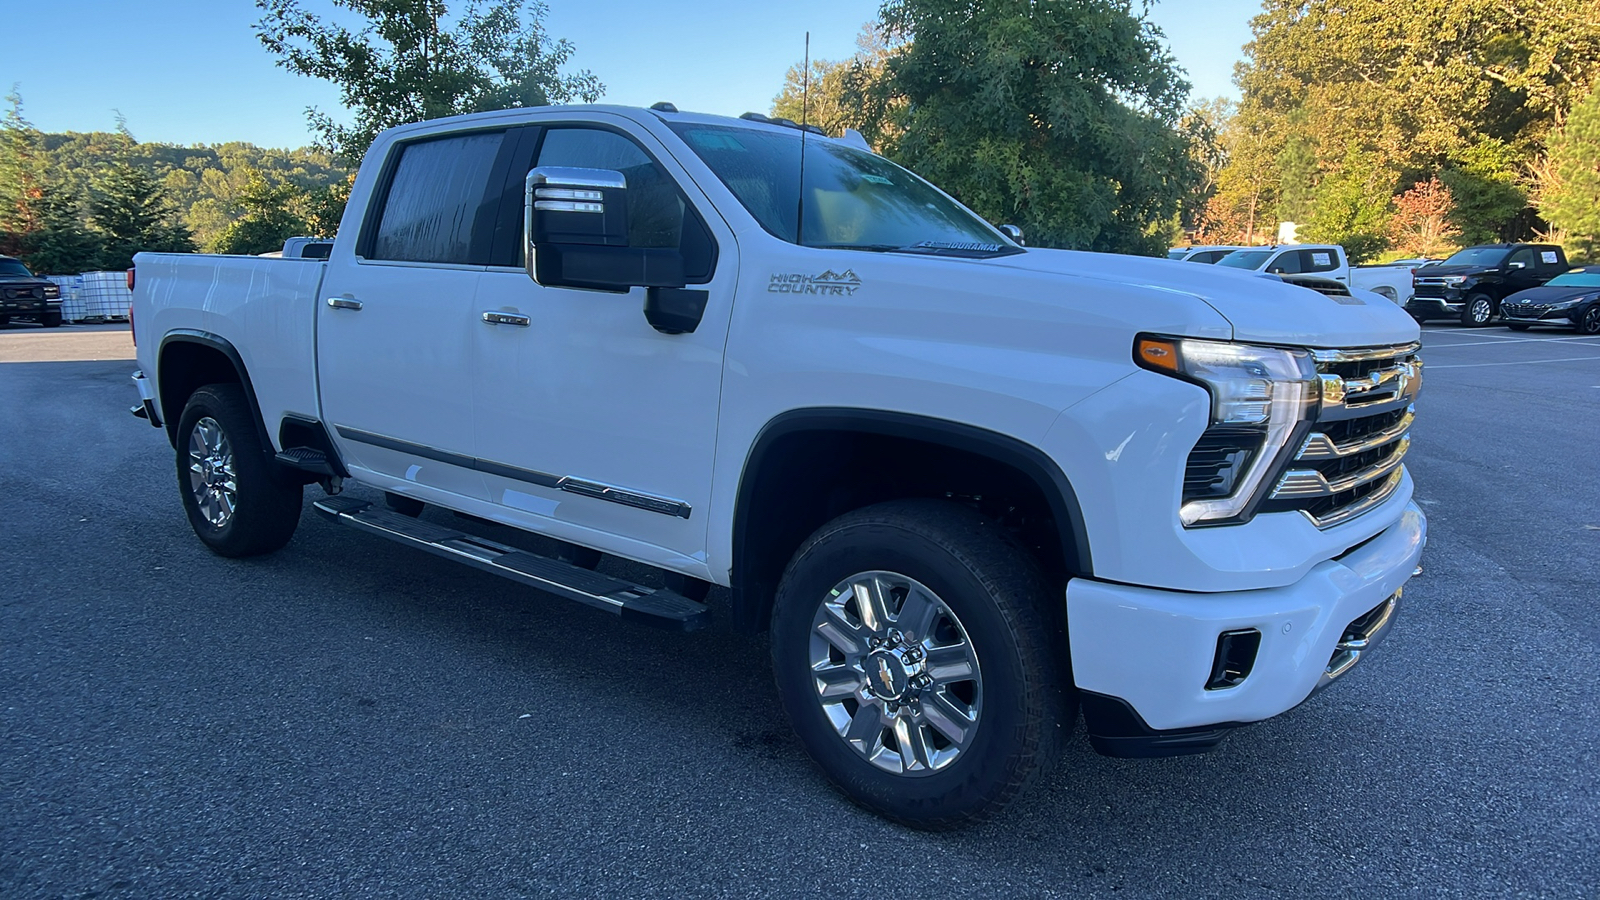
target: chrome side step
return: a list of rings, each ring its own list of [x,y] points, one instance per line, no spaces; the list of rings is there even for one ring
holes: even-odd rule
[[[698,630],[708,622],[708,607],[669,590],[649,588],[432,523],[414,519],[365,501],[344,497],[330,497],[316,501],[313,508],[335,521],[556,595],[658,627],[686,631]]]

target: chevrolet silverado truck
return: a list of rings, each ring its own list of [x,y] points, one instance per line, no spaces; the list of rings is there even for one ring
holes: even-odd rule
[[[1413,271],[1415,294],[1405,309],[1420,322],[1435,318],[1451,318],[1473,328],[1488,325],[1501,310],[1501,303],[1512,294],[1542,285],[1569,269],[1562,246],[1550,244],[1489,244],[1465,248],[1440,263],[1420,267]]]
[[[1348,674],[1385,634],[1426,539],[1404,462],[1421,374],[1417,324],[1390,302],[1320,294],[1233,269],[1021,246],[924,180],[853,143],[770,122],[687,114],[665,104],[649,109],[581,105],[493,112],[407,125],[382,133],[366,155],[328,261],[141,253],[134,271],[138,414],[171,438],[182,505],[198,539],[226,558],[282,549],[300,522],[305,486],[322,485],[315,511],[356,531],[351,544],[380,537],[637,621],[681,630],[702,626],[714,608],[730,628],[768,635],[781,704],[817,767],[851,800],[915,828],[950,828],[991,813],[1055,765],[1080,712],[1094,748],[1124,758],[1204,752],[1241,726],[1283,713]],[[483,520],[551,538],[566,550],[539,556],[473,532]],[[593,568],[604,553],[660,571],[628,582]]]
[[[1216,265],[1280,275],[1305,275],[1337,281],[1349,288],[1373,292],[1393,303],[1404,305],[1412,296],[1413,288],[1410,268],[1399,265],[1373,265],[1351,266],[1344,250],[1340,245],[1311,244],[1242,248],[1221,258]]]
[[[62,322],[60,286],[42,277],[36,276],[18,259],[0,256],[0,327],[9,324],[13,318],[30,319],[45,327],[59,327]]]

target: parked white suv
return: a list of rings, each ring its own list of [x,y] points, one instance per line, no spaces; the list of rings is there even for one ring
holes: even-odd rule
[[[724,613],[734,628],[770,632],[775,678],[799,739],[829,778],[855,801],[914,827],[952,827],[993,810],[1054,764],[1080,708],[1093,746],[1109,755],[1146,756],[1205,751],[1238,726],[1283,713],[1343,674],[1381,638],[1425,543],[1425,524],[1403,464],[1420,373],[1417,324],[1394,305],[1318,296],[1251,273],[1151,259],[1024,248],[910,172],[849,144],[774,123],[595,105],[513,110],[411,124],[383,133],[368,151],[328,262],[141,253],[134,298],[142,416],[170,434],[182,503],[199,538],[224,557],[270,553],[291,540],[307,483],[325,488],[315,508],[340,523],[639,621],[681,629],[706,622],[708,584],[732,588]],[[565,541],[555,558],[540,557],[471,533],[459,518],[414,518],[428,504]],[[642,587],[591,570],[602,552],[661,569],[668,588]],[[339,493],[351,478],[389,495],[386,506]]]

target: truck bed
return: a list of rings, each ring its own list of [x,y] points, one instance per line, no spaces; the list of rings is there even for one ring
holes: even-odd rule
[[[148,303],[137,308],[137,325],[140,334],[167,335],[176,330],[196,332],[224,341],[235,349],[250,376],[265,422],[279,422],[287,413],[315,417],[318,411],[315,351],[316,302],[326,264],[312,260],[200,254],[144,254],[136,258],[137,274],[142,291],[148,289]],[[139,364],[149,373],[158,370],[160,347],[145,342],[138,347]],[[162,410],[163,418],[175,417],[180,410]]]

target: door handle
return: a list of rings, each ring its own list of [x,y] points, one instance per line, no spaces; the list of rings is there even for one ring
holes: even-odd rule
[[[329,298],[325,301],[329,307],[335,309],[346,309],[358,311],[364,307],[361,301],[350,298],[345,298],[338,297],[334,298]]]
[[[487,311],[482,313],[482,321],[491,325],[511,325],[528,328],[531,324],[531,318],[525,315],[510,313]]]

